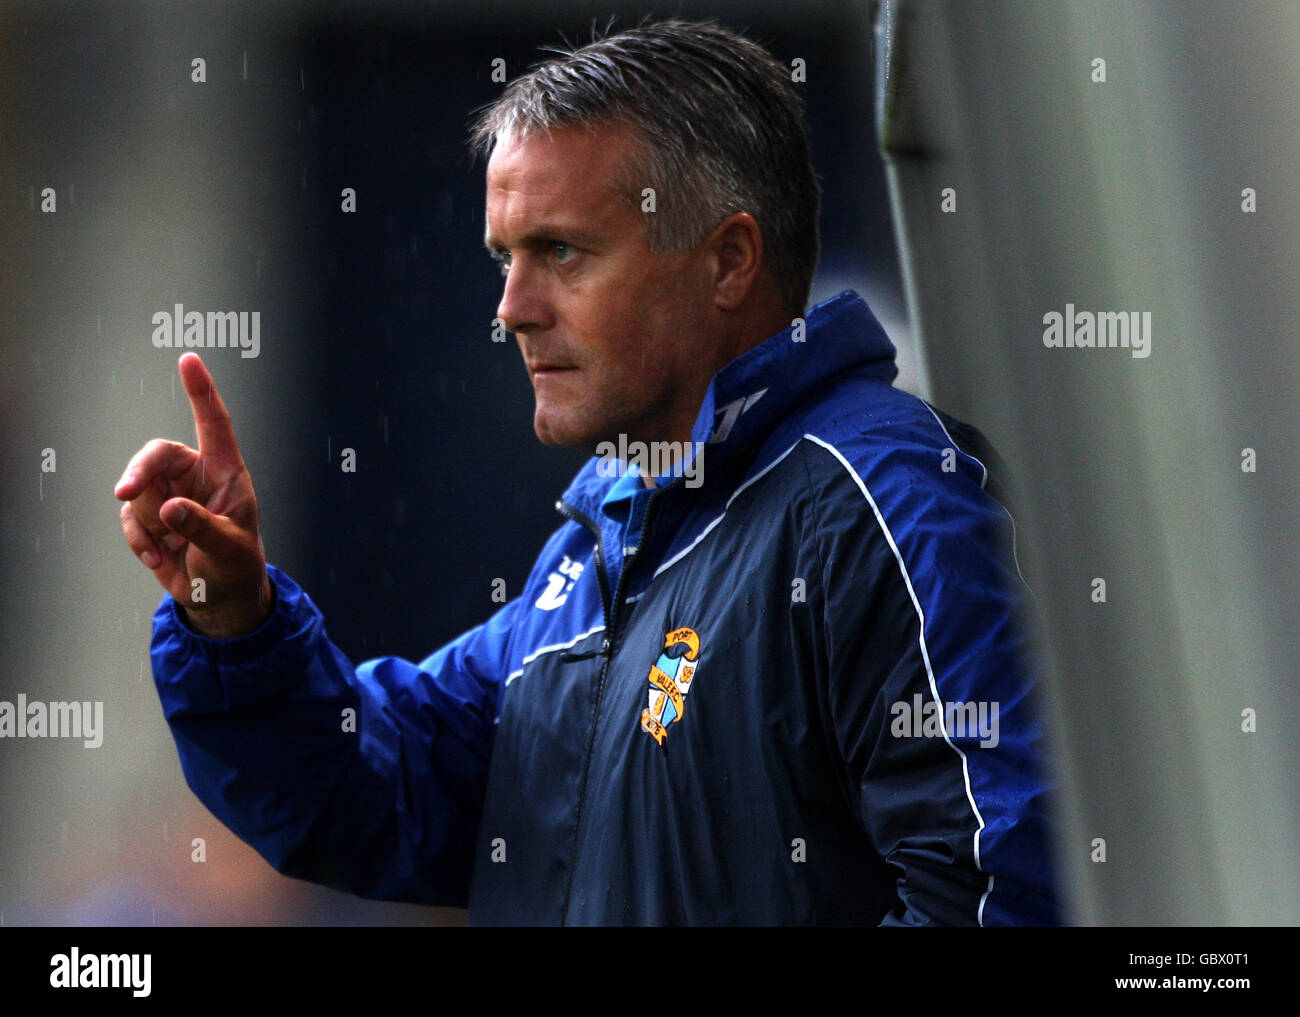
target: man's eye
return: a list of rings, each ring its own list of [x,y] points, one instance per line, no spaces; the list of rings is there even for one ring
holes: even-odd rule
[[[559,261],[563,262],[571,259],[573,254],[572,248],[567,243],[555,241],[551,245],[554,253]]]

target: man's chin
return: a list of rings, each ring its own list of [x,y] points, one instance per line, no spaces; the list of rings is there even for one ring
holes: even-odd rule
[[[534,430],[537,437],[544,446],[560,448],[574,448],[591,452],[595,447],[598,441],[591,437],[580,426],[567,425],[553,419],[548,415],[538,412],[534,419]]]

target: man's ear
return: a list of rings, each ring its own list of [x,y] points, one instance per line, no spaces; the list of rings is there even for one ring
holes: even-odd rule
[[[708,253],[714,304],[719,310],[734,311],[743,307],[750,298],[763,268],[763,238],[757,222],[749,212],[736,212],[726,218],[710,234],[704,244]]]

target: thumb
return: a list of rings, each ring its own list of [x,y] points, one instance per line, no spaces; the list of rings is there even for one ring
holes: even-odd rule
[[[178,497],[170,499],[160,507],[159,518],[173,532],[185,538],[211,557],[220,558],[228,553],[237,551],[240,545],[238,526],[230,520],[215,514],[190,499]]]

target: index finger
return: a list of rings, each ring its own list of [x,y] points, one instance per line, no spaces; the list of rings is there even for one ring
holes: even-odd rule
[[[239,462],[241,458],[230,416],[205,365],[196,353],[188,352],[179,359],[179,369],[192,409],[196,427],[199,454],[219,461]]]

